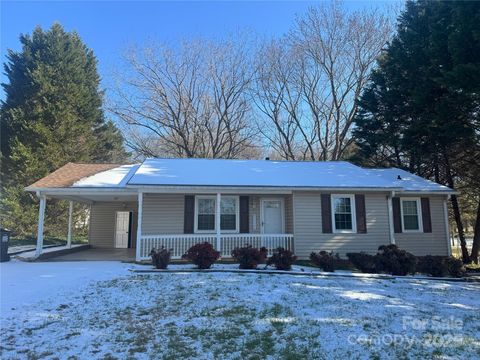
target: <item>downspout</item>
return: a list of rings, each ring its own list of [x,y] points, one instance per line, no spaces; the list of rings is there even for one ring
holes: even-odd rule
[[[395,191],[391,191],[390,195],[387,196],[388,210],[389,230],[390,244],[395,244],[395,238],[393,220],[393,210],[392,199],[395,195]]]
[[[451,195],[448,195],[446,199],[443,201],[444,215],[445,227],[447,243],[447,252],[448,256],[452,255],[451,243],[450,234],[449,224],[448,207],[447,203],[450,199]]]

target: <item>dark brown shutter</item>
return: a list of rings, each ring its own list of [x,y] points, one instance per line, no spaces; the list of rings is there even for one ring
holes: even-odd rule
[[[397,233],[402,233],[402,228],[401,221],[402,221],[401,217],[400,202],[400,198],[396,197],[392,197],[393,216],[394,232]]]
[[[184,214],[184,233],[186,234],[190,234],[194,232],[194,215],[195,199],[193,195],[186,195],[185,197]]]
[[[240,207],[239,211],[240,215],[240,233],[249,233],[249,197],[247,196],[240,196]]]
[[[422,213],[423,231],[426,233],[431,233],[432,231],[431,215],[430,210],[430,205],[429,198],[421,198],[421,209]]]
[[[356,194],[355,197],[355,207],[356,215],[357,233],[367,233],[366,217],[365,200],[365,195],[361,194]]]
[[[321,194],[321,201],[322,223],[322,232],[325,233],[332,233],[332,227],[331,202],[331,198],[330,194]]]

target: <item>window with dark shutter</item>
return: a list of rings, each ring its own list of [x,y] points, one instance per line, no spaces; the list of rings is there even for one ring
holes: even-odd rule
[[[401,215],[400,202],[400,198],[396,197],[393,197],[392,200],[393,216],[394,232],[397,233],[402,233],[402,224]]]
[[[195,200],[193,195],[186,195],[185,197],[184,212],[184,232],[185,234],[189,234],[194,233],[194,216]]]
[[[331,198],[330,194],[321,194],[321,198],[322,226],[322,232],[325,233],[332,233],[332,225],[331,204]]]
[[[422,214],[423,230],[426,233],[431,233],[432,231],[431,215],[430,210],[430,205],[429,198],[421,198],[421,210]]]
[[[249,197],[247,196],[240,196],[240,233],[249,233]]]
[[[361,194],[356,194],[355,197],[355,207],[356,215],[357,233],[367,233],[366,217],[365,200],[365,195]]]

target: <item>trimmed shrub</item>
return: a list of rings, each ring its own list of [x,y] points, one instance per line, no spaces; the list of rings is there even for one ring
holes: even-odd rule
[[[243,246],[245,247],[235,248],[232,252],[232,256],[239,264],[239,269],[256,269],[258,264],[262,264],[265,263],[267,256],[267,248],[263,247],[259,249],[253,247],[250,245]]]
[[[188,260],[195,264],[200,269],[209,269],[214,262],[220,258],[220,252],[216,251],[210,243],[206,242],[205,243],[201,243],[193,245],[182,257],[182,259]]]
[[[150,255],[152,259],[152,265],[158,269],[166,269],[168,265],[170,262],[171,256],[171,252],[162,246],[160,249],[156,248],[153,248],[150,253]]]
[[[442,277],[446,276],[457,277],[461,277],[465,275],[466,269],[462,261],[462,260],[451,257],[436,256],[426,255],[428,256],[418,257],[419,261],[417,267],[417,271],[421,273],[427,274],[436,277]]]
[[[446,260],[448,272],[450,276],[455,277],[463,277],[466,273],[466,269],[462,260],[451,257],[448,257]]]
[[[430,275],[434,277],[441,277],[445,276],[448,272],[448,267],[444,257],[427,255],[427,256],[418,257],[417,272],[418,272]]]
[[[313,252],[310,254],[310,258],[311,262],[320,268],[324,271],[329,272],[334,272],[335,270],[335,263],[339,258],[338,253],[335,257],[333,253],[334,252],[320,251],[318,254]]]
[[[397,246],[392,244],[393,245],[383,245],[378,248],[378,251],[375,257],[375,265],[377,272],[383,272],[388,273],[393,275],[397,275],[404,276],[408,274],[415,274],[417,260],[414,255],[404,250],[399,249]]]
[[[346,254],[349,260],[354,266],[356,268],[362,272],[363,273],[376,273],[376,260],[375,256],[362,252],[358,253],[348,253]]]
[[[274,265],[277,270],[291,270],[292,265],[297,258],[292,252],[281,247],[275,249],[272,255],[267,261],[267,265]]]

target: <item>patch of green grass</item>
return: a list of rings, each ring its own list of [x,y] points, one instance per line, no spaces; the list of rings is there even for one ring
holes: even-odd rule
[[[274,345],[275,347],[275,341],[272,335],[272,331],[257,332],[253,331],[247,336],[244,346],[243,344],[242,358],[247,359],[263,359],[269,356],[273,356],[275,353]]]

